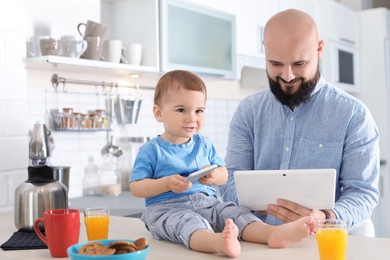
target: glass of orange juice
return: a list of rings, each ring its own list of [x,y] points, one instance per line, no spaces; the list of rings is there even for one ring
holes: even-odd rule
[[[108,239],[109,219],[110,214],[110,210],[108,208],[104,207],[94,207],[92,208],[88,208],[84,209],[84,222],[86,227],[87,235],[89,241],[94,240],[101,240]]]
[[[317,221],[316,230],[316,237],[320,256],[320,260],[346,260],[346,248],[348,237],[348,226],[346,221],[337,219],[326,219]]]

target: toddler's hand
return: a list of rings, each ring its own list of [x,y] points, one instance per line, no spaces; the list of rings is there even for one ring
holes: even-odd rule
[[[177,193],[181,193],[184,192],[192,187],[192,183],[190,182],[185,182],[186,177],[185,179],[183,176],[177,174],[169,177],[167,183],[169,191],[170,190],[173,192]]]
[[[204,185],[210,185],[214,183],[216,179],[216,177],[215,179],[216,174],[214,171],[212,172],[207,175],[203,177],[198,180],[199,182],[200,183]]]

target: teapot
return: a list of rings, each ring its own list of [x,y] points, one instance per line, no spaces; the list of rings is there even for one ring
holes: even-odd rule
[[[68,208],[68,194],[67,187],[62,183],[57,181],[54,177],[52,167],[45,165],[28,166],[28,179],[17,187],[15,191],[14,216],[14,224],[19,231],[30,232],[34,232],[34,221],[38,218],[42,218],[45,210],[64,208]]]

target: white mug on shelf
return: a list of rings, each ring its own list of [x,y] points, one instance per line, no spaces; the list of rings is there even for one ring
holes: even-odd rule
[[[103,59],[108,62],[119,63],[121,59],[122,47],[122,41],[118,40],[107,40],[104,42],[103,51]]]
[[[136,43],[128,43],[130,44],[126,44],[123,49],[123,53],[122,62],[125,63],[133,65],[137,65],[137,66],[141,64],[142,54],[142,44]]]

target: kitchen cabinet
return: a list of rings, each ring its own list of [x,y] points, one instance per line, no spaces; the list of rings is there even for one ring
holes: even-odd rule
[[[160,30],[161,70],[165,72],[176,69],[183,69],[216,77],[231,79],[235,79],[236,51],[236,21],[235,16],[229,13],[218,10],[186,1],[178,0],[160,0]]]
[[[318,1],[318,24],[319,36],[325,43],[322,57],[320,61],[321,73],[329,82],[346,91],[352,93],[357,93],[361,90],[360,75],[360,45],[359,16],[357,12],[342,5],[334,1],[323,0],[325,1]]]
[[[321,1],[317,1],[318,9],[318,20],[319,34],[321,38],[338,42],[343,42],[354,45],[357,49],[359,46],[359,17],[357,12],[334,1],[330,0],[323,0]]]
[[[102,0],[101,5],[101,22],[108,27],[106,39],[116,39],[121,40],[124,44],[131,43],[141,43],[143,51],[142,56],[141,65],[148,68],[160,69],[160,56],[159,17],[159,0],[143,0],[145,1],[134,0],[114,1]]]
[[[380,135],[380,153],[382,162],[381,169],[380,189],[381,193],[379,204],[375,210],[372,217],[376,230],[377,236],[386,237],[390,237],[390,225],[387,223],[390,218],[390,137],[389,133],[390,127],[390,113],[388,108],[390,105],[390,10],[383,8],[378,8],[359,12],[359,18],[361,33],[361,72],[362,70],[361,79],[362,86],[361,91],[357,97],[363,101],[369,108],[377,124]]]
[[[186,69],[198,73],[202,73],[216,77],[234,78],[235,70],[235,17],[222,11],[187,1],[171,0],[149,0],[143,1],[135,0],[113,1],[102,0],[102,23],[107,25],[110,29],[107,37],[111,39],[118,39],[125,43],[140,43],[143,47],[143,53],[141,65],[151,68],[157,68],[161,73],[174,69]],[[218,31],[217,35],[214,30]]]
[[[260,17],[259,13],[260,9],[260,1],[254,0],[247,0],[244,5],[238,1],[236,11],[235,13],[236,17],[236,32],[237,54],[250,56],[255,57],[260,57],[264,55],[261,51],[262,41],[261,43],[262,35],[262,28],[264,27],[259,28],[260,24]]]

